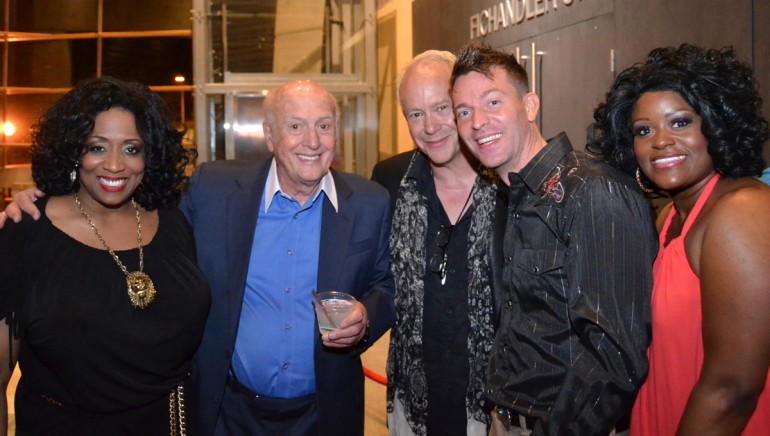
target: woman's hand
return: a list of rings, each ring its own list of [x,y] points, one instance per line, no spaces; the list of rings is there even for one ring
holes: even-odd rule
[[[7,205],[5,211],[0,212],[0,229],[2,229],[7,218],[17,223],[22,219],[22,212],[26,212],[31,215],[34,220],[38,220],[40,217],[40,211],[34,204],[36,200],[45,196],[45,193],[35,188],[30,188],[17,192],[13,197],[13,201]]]

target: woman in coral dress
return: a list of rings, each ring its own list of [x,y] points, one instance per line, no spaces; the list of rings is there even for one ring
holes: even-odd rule
[[[770,435],[770,389],[765,389],[770,365],[770,206],[770,188],[755,179],[763,170],[762,145],[770,136],[750,67],[736,60],[731,49],[706,50],[690,45],[652,50],[644,64],[637,64],[620,74],[594,115],[596,122],[589,131],[589,149],[628,173],[634,173],[643,190],[671,198],[660,214],[660,250],[653,269],[654,283],[652,298],[652,342],[649,349],[650,369],[632,412],[631,435]]]

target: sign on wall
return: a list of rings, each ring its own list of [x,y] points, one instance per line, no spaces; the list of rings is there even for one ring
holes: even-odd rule
[[[470,16],[470,39],[476,39],[507,28],[511,26],[517,26],[531,20],[535,20],[546,15],[556,13],[561,9],[565,9],[583,1],[581,0],[504,0]]]

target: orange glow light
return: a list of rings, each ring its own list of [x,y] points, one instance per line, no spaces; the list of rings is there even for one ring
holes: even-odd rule
[[[15,134],[16,128],[14,124],[10,121],[6,121],[3,125],[3,132],[5,136],[11,136]]]

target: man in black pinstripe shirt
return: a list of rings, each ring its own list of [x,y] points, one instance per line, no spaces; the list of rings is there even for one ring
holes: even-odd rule
[[[512,55],[473,44],[460,53],[452,74],[453,102],[459,133],[467,145],[486,167],[496,170],[509,189],[509,205],[503,252],[502,286],[495,293],[499,325],[489,365],[486,395],[498,406],[492,434],[607,435],[631,407],[636,392],[646,376],[648,365],[646,352],[650,337],[651,268],[658,245],[649,205],[631,178],[580,151],[574,151],[564,132],[546,142],[535,123],[540,99],[527,89],[527,74]]]

